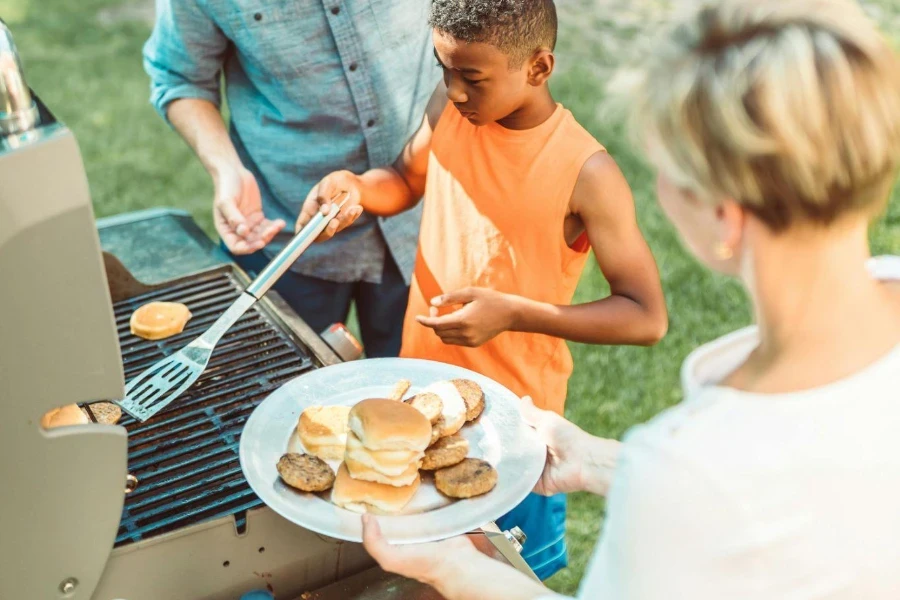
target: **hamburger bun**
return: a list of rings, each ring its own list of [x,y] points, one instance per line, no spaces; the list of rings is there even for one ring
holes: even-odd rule
[[[348,430],[348,422],[350,407],[344,406],[312,406],[307,408],[302,412],[298,421],[297,430],[301,440],[305,446],[339,446],[343,447],[346,443]]]
[[[131,333],[144,339],[151,340],[160,340],[181,333],[192,315],[186,305],[175,302],[151,302],[140,307],[132,315],[130,321]]]
[[[339,461],[343,460],[345,452],[345,446],[341,445],[319,445],[304,443],[303,446],[308,453],[325,461]]]
[[[101,424],[114,425],[122,418],[122,409],[114,403],[101,401],[88,405],[81,410],[86,411],[90,411],[97,423]]]
[[[77,404],[72,404],[53,409],[44,414],[41,420],[42,427],[46,429],[51,429],[66,426],[87,424],[91,422],[88,417]]]
[[[399,475],[389,476],[382,473],[377,470],[355,461],[349,458],[345,458],[344,464],[348,470],[351,477],[358,480],[374,482],[386,485],[398,487],[409,485],[419,477],[419,460],[408,465]]]
[[[384,475],[391,477],[400,475],[407,471],[410,465],[417,464],[423,457],[425,453],[405,450],[388,450],[376,451],[365,448],[357,436],[351,432],[348,436],[345,455],[347,462],[353,462],[374,470]]]
[[[423,452],[429,444],[431,437],[431,424],[422,413],[405,403],[386,399],[368,399],[357,403],[349,412],[349,428],[368,450],[404,450],[416,452]]]
[[[355,479],[351,477],[346,465],[342,464],[338,470],[332,491],[331,499],[334,504],[355,512],[366,512],[370,507],[385,513],[396,513],[402,510],[409,502],[418,490],[420,481],[418,474],[410,485],[399,487]]]

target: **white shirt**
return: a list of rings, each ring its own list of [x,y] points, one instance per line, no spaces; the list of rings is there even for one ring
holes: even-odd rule
[[[900,600],[900,346],[855,375],[826,386],[797,393],[759,395],[714,385],[741,363],[756,344],[756,329],[747,328],[699,349],[686,362],[682,374],[686,401],[626,434],[607,505],[607,518],[599,545],[583,580],[579,598],[595,600],[646,600],[835,599]],[[900,278],[900,259],[877,259],[869,265],[875,277],[886,279]]]

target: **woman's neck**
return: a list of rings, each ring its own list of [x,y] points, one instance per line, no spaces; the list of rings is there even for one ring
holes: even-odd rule
[[[866,220],[860,219],[823,228],[795,228],[783,234],[774,234],[758,222],[748,223],[748,251],[743,268],[743,279],[752,297],[760,333],[760,344],[745,364],[729,377],[728,384],[743,389],[765,392],[784,392],[820,386],[851,375],[884,355],[900,341],[900,298],[872,278],[865,266],[869,253]]]

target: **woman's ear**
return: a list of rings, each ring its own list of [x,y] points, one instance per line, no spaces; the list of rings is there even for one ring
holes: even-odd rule
[[[724,201],[716,207],[715,212],[718,228],[718,242],[721,246],[716,249],[717,254],[720,254],[723,260],[727,260],[738,253],[742,245],[746,215],[744,208],[736,202],[730,199]]]
[[[549,78],[552,73],[555,66],[555,56],[550,50],[542,49],[536,52],[529,61],[528,78],[528,83],[533,86],[537,87],[545,83]]]

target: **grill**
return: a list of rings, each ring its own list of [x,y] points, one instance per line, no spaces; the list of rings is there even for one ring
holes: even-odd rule
[[[125,415],[120,423],[128,430],[128,469],[138,480],[138,486],[127,496],[115,545],[122,546],[205,521],[233,514],[238,533],[246,527],[246,511],[262,504],[245,481],[239,462],[239,440],[244,423],[256,406],[282,383],[320,365],[292,331],[280,319],[271,304],[263,300],[250,309],[223,338],[215,350],[206,371],[192,387],[157,416],[142,424]],[[175,352],[201,334],[230,306],[244,288],[245,278],[230,265],[195,275],[114,304],[126,381],[165,356]],[[129,320],[133,311],[149,301],[172,301],[186,304],[193,315],[183,333],[160,341],[147,341],[130,334]]]

